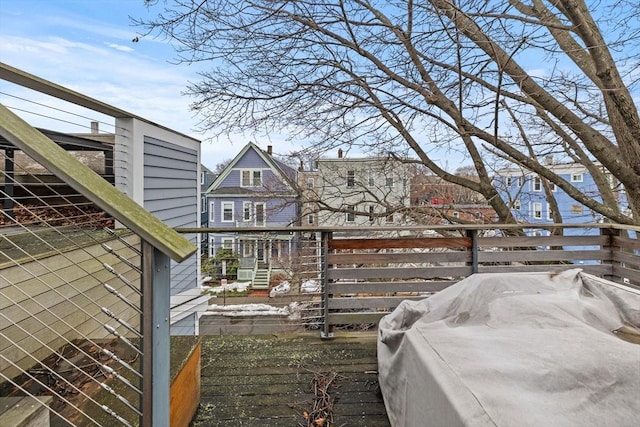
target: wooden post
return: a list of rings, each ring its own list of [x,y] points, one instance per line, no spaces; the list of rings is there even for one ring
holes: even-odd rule
[[[614,251],[620,250],[618,249],[614,241],[615,237],[620,237],[620,229],[608,228],[600,228],[600,234],[607,237],[607,243],[602,246],[602,249],[607,253],[608,259],[601,260],[602,264],[609,264],[611,267],[611,274],[607,274],[603,275],[603,278],[611,281],[620,283],[623,280],[615,274],[614,266],[621,264],[618,262],[614,262]]]
[[[333,338],[333,333],[329,324],[329,300],[331,296],[329,293],[328,267],[329,242],[332,237],[332,232],[321,232],[321,275],[322,297],[322,303],[321,307],[322,319],[321,338],[326,339]]]

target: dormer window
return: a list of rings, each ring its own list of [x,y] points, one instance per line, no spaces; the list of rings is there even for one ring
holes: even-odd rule
[[[262,186],[262,170],[241,170],[241,187],[258,187]]]
[[[583,174],[581,173],[575,173],[571,174],[571,182],[583,182]]]

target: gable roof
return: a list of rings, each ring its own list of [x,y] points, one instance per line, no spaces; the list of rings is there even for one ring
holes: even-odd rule
[[[220,174],[209,187],[206,192],[209,193],[214,192],[236,167],[237,163],[251,150],[255,151],[280,180],[292,190],[296,187],[291,177],[295,176],[295,170],[274,158],[252,142],[248,142],[243,148],[234,158]]]

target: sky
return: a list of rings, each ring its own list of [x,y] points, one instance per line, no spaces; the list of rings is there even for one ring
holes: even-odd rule
[[[189,110],[190,98],[182,94],[189,81],[198,81],[197,66],[175,65],[175,49],[166,40],[139,36],[144,30],[133,25],[130,18],[149,18],[153,16],[141,0],[0,0],[0,62],[33,74],[202,141],[202,163],[211,169],[223,161],[234,157],[248,141],[252,141],[264,148],[272,144],[276,153],[286,154],[294,149],[289,142],[279,138],[250,135],[235,135],[213,141],[210,135],[198,131],[198,118]],[[113,119],[80,108],[0,80],[0,102],[34,126],[65,132],[88,133],[91,120],[100,121],[100,131],[113,132]],[[151,12],[158,11],[157,5]]]

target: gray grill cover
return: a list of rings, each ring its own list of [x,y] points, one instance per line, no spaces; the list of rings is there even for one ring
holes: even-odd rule
[[[640,345],[624,341],[611,332],[625,325],[640,326],[640,292],[582,273],[577,269],[560,273],[476,274],[427,299],[418,302],[405,301],[380,321],[378,346],[379,380],[392,426],[556,426],[640,426]]]

